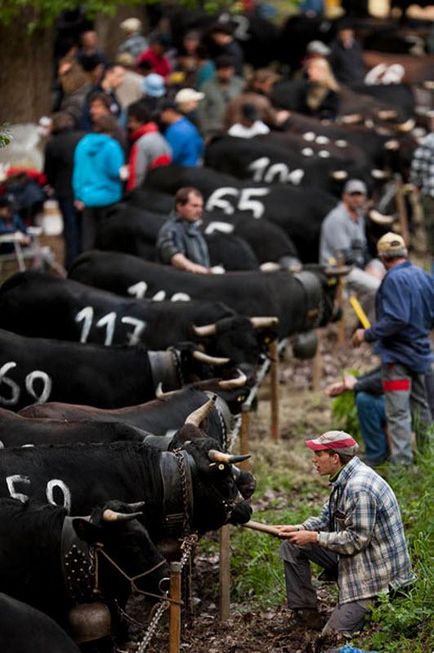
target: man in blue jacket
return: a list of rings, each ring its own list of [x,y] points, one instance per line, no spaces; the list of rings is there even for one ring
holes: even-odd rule
[[[196,126],[181,113],[175,102],[167,100],[162,103],[160,110],[160,119],[165,128],[164,135],[171,147],[173,156],[172,161],[173,164],[185,166],[198,166],[202,159],[204,143],[202,138]]]
[[[413,418],[419,446],[423,444],[431,419],[425,388],[424,376],[430,367],[433,359],[429,336],[434,324],[434,279],[407,260],[408,253],[404,241],[399,235],[389,232],[377,242],[378,255],[387,271],[376,297],[377,322],[370,329],[357,329],[353,337],[353,346],[359,346],[363,341],[375,343],[374,351],[381,357],[386,414],[391,450],[391,463],[411,464],[413,460],[411,440]]]

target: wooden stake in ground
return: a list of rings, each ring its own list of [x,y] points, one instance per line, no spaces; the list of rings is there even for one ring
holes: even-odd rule
[[[280,440],[279,421],[279,359],[278,344],[275,339],[270,345],[269,350],[271,362],[270,376],[271,392],[271,434],[273,442],[277,442]]]
[[[170,598],[173,600],[170,602],[169,615],[169,653],[179,653],[180,649],[181,631],[181,564],[178,562],[171,562],[170,567]]]
[[[219,581],[219,615],[221,621],[226,621],[230,615],[230,595],[231,587],[230,564],[231,559],[230,542],[230,529],[229,525],[225,525],[219,530],[220,550]]]

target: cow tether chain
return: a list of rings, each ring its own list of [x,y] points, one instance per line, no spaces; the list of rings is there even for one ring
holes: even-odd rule
[[[174,366],[179,382],[179,388],[186,384],[183,374],[181,360],[181,356],[180,352],[173,347],[169,347],[168,349],[171,353],[173,357]]]
[[[168,596],[165,600],[161,600],[160,605],[156,608],[145,634],[141,641],[138,642],[135,653],[144,653],[155,633],[159,622],[163,614],[169,607],[171,600]],[[190,558],[191,552],[199,539],[197,533],[191,533],[184,538],[180,546],[182,552],[180,563],[181,571]]]
[[[189,509],[188,511],[189,503],[189,497],[187,481],[186,466],[186,462],[181,449],[174,449],[173,452],[175,456],[178,468],[181,483],[181,487],[183,504],[183,534],[189,535],[191,531]]]

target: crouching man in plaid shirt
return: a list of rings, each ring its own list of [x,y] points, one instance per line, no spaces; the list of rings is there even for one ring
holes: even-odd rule
[[[332,632],[350,633],[360,630],[374,598],[381,593],[405,587],[414,581],[399,507],[394,492],[382,477],[357,457],[358,444],[350,435],[341,431],[329,431],[315,439],[307,440],[306,444],[314,453],[313,462],[319,474],[330,478],[331,493],[319,516],[309,518],[301,524],[278,526],[281,538],[285,540],[281,546],[281,556],[284,562],[288,607],[293,610],[297,621],[313,628],[321,629],[322,621],[317,605],[317,596],[311,582],[310,560],[324,567],[323,578],[338,581],[339,601],[323,629],[323,633]]]

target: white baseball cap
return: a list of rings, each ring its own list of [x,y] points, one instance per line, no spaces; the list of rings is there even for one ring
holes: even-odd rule
[[[184,88],[177,92],[175,99],[175,103],[180,104],[187,102],[196,101],[201,101],[204,97],[204,93],[196,91],[195,89],[189,88]]]

